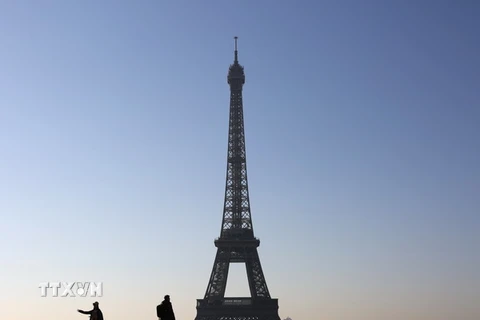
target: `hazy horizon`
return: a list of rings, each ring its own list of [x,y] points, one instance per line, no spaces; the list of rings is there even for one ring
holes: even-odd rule
[[[75,310],[88,310],[97,299],[106,319],[155,319],[155,306],[169,293],[178,320],[194,320],[196,299],[203,299],[216,253],[213,240],[220,235],[225,183],[229,104],[228,69],[233,60],[233,36],[239,36],[239,62],[245,67],[244,104],[247,160],[253,229],[261,244],[258,250],[271,296],[279,299],[280,319],[379,320],[480,320],[480,49],[480,4],[475,1],[304,1],[185,2],[179,1],[25,1],[0,2],[0,215],[1,284],[0,307],[4,319],[89,319]],[[103,298],[40,297],[40,282],[99,281],[104,283]],[[227,286],[228,296],[248,296],[245,272],[240,265],[232,265]]]

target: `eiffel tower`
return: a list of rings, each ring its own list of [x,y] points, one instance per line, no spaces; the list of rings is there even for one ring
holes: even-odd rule
[[[260,244],[260,240],[254,237],[250,206],[247,177],[242,91],[245,81],[244,68],[238,63],[237,37],[235,37],[234,63],[230,65],[227,79],[230,86],[230,104],[229,129],[226,184],[223,217],[220,237],[213,242],[218,249],[204,299],[197,299],[197,315],[195,320],[280,320],[278,313],[278,299],[271,298],[262,269],[257,249]],[[245,263],[251,297],[225,297],[225,291],[230,263]]]

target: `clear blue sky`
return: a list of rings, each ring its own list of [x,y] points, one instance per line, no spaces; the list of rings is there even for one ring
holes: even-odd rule
[[[107,319],[155,319],[155,306],[169,292],[179,320],[194,319],[196,298],[203,298],[216,251],[212,241],[220,233],[226,163],[229,93],[226,77],[233,55],[233,36],[239,36],[239,61],[245,68],[244,105],[249,182],[254,230],[262,242],[259,251],[270,292],[279,299],[281,318],[304,319],[446,319],[476,320],[480,318],[480,42],[480,5],[474,1],[12,1],[0,2],[0,283],[0,308],[4,319],[82,319],[75,309],[88,309],[93,301],[87,298],[40,298],[40,281],[104,281],[104,296],[99,301]],[[232,295],[244,295],[247,290],[245,272],[235,264],[227,290]]]

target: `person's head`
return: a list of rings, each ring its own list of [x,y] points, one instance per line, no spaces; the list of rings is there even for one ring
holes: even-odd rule
[[[94,309],[95,309],[99,308],[99,304],[97,301],[93,303],[93,305]]]
[[[170,301],[170,296],[169,295],[165,295],[164,298],[165,301]]]

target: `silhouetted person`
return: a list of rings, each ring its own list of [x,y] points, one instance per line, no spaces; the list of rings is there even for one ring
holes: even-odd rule
[[[103,320],[103,316],[102,312],[99,308],[99,304],[98,302],[94,302],[93,305],[94,308],[90,311],[85,311],[78,309],[77,311],[80,313],[85,314],[89,314],[90,316],[90,320]]]
[[[170,301],[170,296],[165,294],[164,299],[160,305],[158,305],[156,309],[157,313],[157,317],[161,320],[175,320],[175,316],[174,314],[172,305]]]

